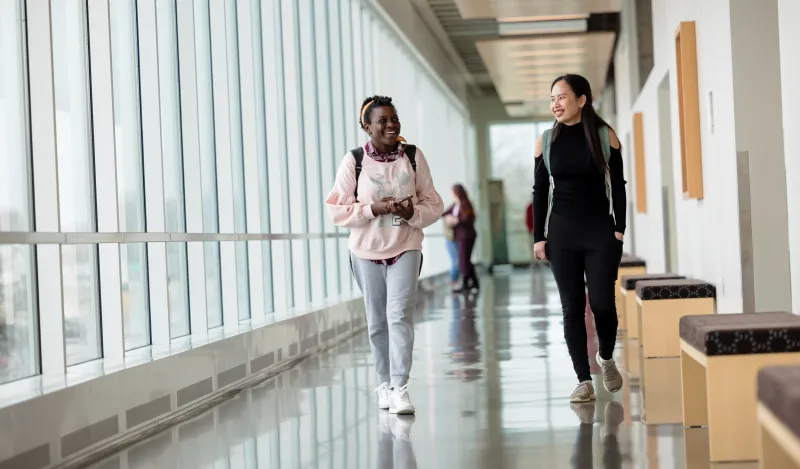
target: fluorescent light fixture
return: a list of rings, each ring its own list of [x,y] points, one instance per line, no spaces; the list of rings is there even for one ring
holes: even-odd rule
[[[498,31],[501,36],[528,35],[562,33],[569,33],[586,32],[588,28],[588,23],[586,19],[578,19],[574,20],[535,21],[505,23],[498,23]]]
[[[573,14],[569,15],[561,15],[539,16],[515,17],[505,17],[497,18],[497,23],[514,23],[525,22],[548,21],[556,21],[586,19],[590,16],[587,14]]]
[[[582,48],[565,49],[551,48],[549,49],[518,51],[510,52],[509,55],[516,58],[532,57],[551,56],[571,55],[578,54],[584,54],[585,50]]]

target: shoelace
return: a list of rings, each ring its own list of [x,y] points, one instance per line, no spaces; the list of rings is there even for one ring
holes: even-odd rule
[[[402,396],[406,394],[407,394],[408,384],[404,385],[404,386],[397,388],[394,389],[394,392],[398,393]]]
[[[579,393],[577,392],[580,390],[582,390],[588,392],[588,388],[586,383],[580,383],[575,389],[573,392],[573,394]]]
[[[608,375],[608,379],[616,379],[621,377],[621,376],[617,367],[612,364],[608,364],[610,365],[604,365],[603,367],[604,371],[606,371]]]
[[[386,383],[382,383],[382,384],[375,388],[373,392],[380,394],[383,392],[389,392],[390,390],[387,384]]]

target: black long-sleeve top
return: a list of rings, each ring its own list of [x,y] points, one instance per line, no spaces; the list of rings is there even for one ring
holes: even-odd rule
[[[552,142],[550,152],[550,164],[554,182],[554,188],[552,214],[578,220],[598,220],[605,216],[609,216],[609,203],[606,194],[605,177],[598,169],[591,155],[582,124],[577,124],[572,126],[562,125],[558,137]],[[545,224],[548,207],[549,179],[550,175],[541,156],[537,155],[536,162],[533,204],[534,214],[534,242],[545,241]],[[615,219],[615,231],[624,233],[626,226],[626,208],[627,204],[621,150],[612,146],[608,164],[611,178],[613,204]]]

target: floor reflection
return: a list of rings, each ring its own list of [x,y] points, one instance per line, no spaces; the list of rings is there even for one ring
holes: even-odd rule
[[[285,373],[245,391],[198,416],[95,464],[92,468],[327,469],[442,468],[475,469],[569,468],[638,469],[709,469],[706,432],[677,425],[647,425],[641,421],[643,383],[627,377],[622,392],[612,395],[604,391],[598,367],[592,366],[598,402],[585,406],[571,406],[567,398],[576,381],[564,341],[561,312],[555,285],[546,266],[485,279],[480,297],[472,298],[451,295],[445,291],[420,298],[416,322],[416,341],[410,391],[418,412],[415,417],[398,417],[378,410],[372,390],[376,387],[368,341],[364,334]],[[626,339],[620,336],[617,360],[624,363]],[[749,464],[721,466],[727,469],[758,467]],[[658,402],[672,398],[668,395],[657,395]],[[666,381],[680,378],[664,372]]]
[[[379,417],[380,425],[380,433],[378,447],[378,469],[417,469],[417,461],[414,452],[410,436],[411,428],[415,420],[415,416],[401,416],[389,414],[388,412],[381,412]]]

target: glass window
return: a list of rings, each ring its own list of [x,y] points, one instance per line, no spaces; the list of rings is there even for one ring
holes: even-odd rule
[[[321,233],[323,228],[323,209],[323,199],[327,192],[323,195],[321,172],[321,153],[322,127],[329,131],[328,123],[321,119],[319,113],[319,97],[317,93],[317,63],[314,22],[315,14],[313,0],[301,0],[298,7],[299,19],[299,35],[301,75],[300,83],[302,96],[302,122],[301,135],[305,156],[305,170],[303,176],[307,203],[306,218],[306,232],[311,233]],[[306,244],[308,259],[314,263],[314,268],[309,268],[310,290],[309,299],[313,302],[322,301],[326,296],[324,239],[309,239]],[[325,47],[323,42],[319,47]]]
[[[142,142],[141,138],[139,84],[138,42],[135,0],[117,0],[108,4],[110,8],[115,135],[120,232],[145,232]],[[150,344],[150,334],[148,304],[148,285],[146,245],[142,243],[120,245],[122,290],[122,303],[126,350],[144,346]]]
[[[157,4],[157,15],[160,101],[162,132],[162,149],[166,232],[186,232],[183,176],[183,156],[179,94],[176,5],[174,0],[159,0]],[[188,290],[187,253],[186,243],[167,243],[167,264],[169,309],[172,339],[190,334]]]
[[[198,108],[200,143],[204,233],[218,233],[218,223],[216,165],[213,101],[213,85],[211,67],[211,44],[209,6],[208,0],[195,0],[195,25]],[[221,273],[219,243],[215,242],[204,242],[208,322],[209,328],[222,326]]]
[[[51,15],[56,116],[56,141],[58,157],[58,173],[61,230],[69,232],[95,232],[93,156],[91,142],[87,21],[85,0],[65,0],[51,3]],[[99,315],[97,245],[63,245],[62,250],[64,312],[67,364],[72,365],[101,357]]]
[[[228,61],[228,89],[230,120],[232,171],[232,184],[234,208],[234,233],[247,233],[246,218],[242,115],[240,80],[237,11],[235,1],[226,0],[226,37]],[[237,304],[239,316],[242,320],[251,318],[250,305],[248,247],[246,242],[235,243],[236,260]]]
[[[287,152],[286,137],[286,120],[284,111],[283,74],[284,65],[283,58],[283,38],[281,16],[281,2],[262,3],[263,55],[266,113],[267,151],[270,156],[267,160],[267,172],[269,180],[269,216],[271,232],[286,233],[290,231],[288,221],[288,179],[285,156]],[[289,242],[285,241],[271,241],[273,296],[275,310],[282,310],[292,305],[292,267]]]
[[[26,87],[25,36],[23,17],[23,2],[19,0],[0,2],[0,73],[0,168],[4,168],[0,176],[0,231],[31,231],[31,213],[29,131],[27,124],[28,96]],[[1,245],[0,250],[0,384],[36,374],[38,366],[37,325],[34,298],[32,250],[29,245]]]
[[[307,229],[307,203],[305,191],[305,160],[306,154],[302,137],[302,98],[301,81],[298,7],[295,0],[282,0],[283,61],[286,129],[287,141],[286,164],[289,182],[287,194],[294,210],[289,210],[290,229],[291,233],[305,233]],[[291,240],[291,255],[293,270],[294,306],[302,306],[308,302],[310,295],[310,275],[308,263],[308,240]]]
[[[251,19],[253,31],[254,52],[255,95],[257,148],[259,167],[259,201],[262,233],[271,233],[269,197],[269,183],[267,145],[267,135],[265,83],[263,47],[262,12],[260,0],[251,0]],[[270,241],[262,241],[262,259],[264,274],[264,300],[266,311],[274,311],[272,271],[272,245]]]

